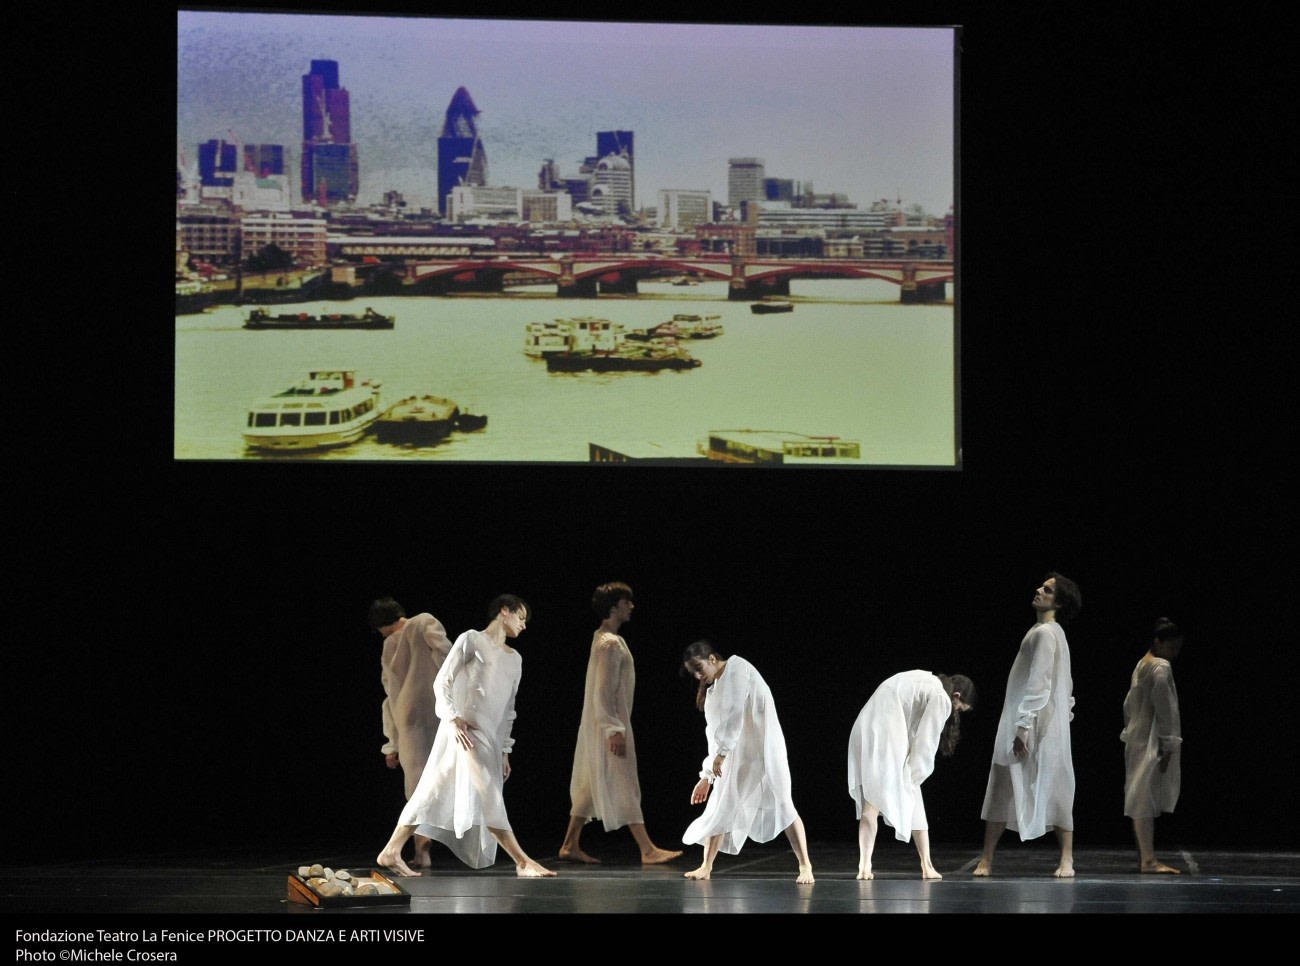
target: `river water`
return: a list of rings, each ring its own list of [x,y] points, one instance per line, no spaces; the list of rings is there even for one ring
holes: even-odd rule
[[[709,430],[760,429],[835,436],[860,443],[863,465],[951,466],[956,454],[955,325],[953,304],[899,305],[897,286],[873,280],[794,281],[792,313],[753,315],[747,302],[728,302],[726,282],[704,282],[688,288],[642,281],[637,296],[557,300],[553,287],[523,288],[505,294],[380,298],[304,303],[301,311],[361,312],[366,306],[396,318],[395,329],[380,331],[259,331],[242,329],[246,307],[220,306],[198,315],[176,316],[174,457],[183,460],[407,460],[587,462],[590,442],[643,455],[690,458]],[[246,449],[241,436],[250,403],[299,382],[309,368],[355,369],[358,377],[382,383],[381,409],[407,396],[430,394],[453,399],[462,409],[489,416],[485,430],[454,434],[434,446],[381,444],[370,434],[350,446],[307,454],[263,454]],[[679,313],[719,314],[726,331],[719,338],[681,343],[703,364],[693,370],[650,373],[553,373],[523,352],[527,322],[579,316],[606,317],[630,330],[650,327]]]

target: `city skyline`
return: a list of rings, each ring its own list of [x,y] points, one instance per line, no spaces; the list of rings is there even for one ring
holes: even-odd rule
[[[568,177],[593,152],[598,131],[624,130],[636,133],[636,205],[654,207],[660,188],[709,190],[717,201],[727,197],[728,157],[761,156],[768,176],[812,183],[819,193],[837,192],[863,208],[880,199],[920,205],[930,214],[943,215],[954,202],[955,31],[951,28],[821,27],[496,20],[178,11],[177,150],[192,167],[198,144],[213,139],[282,144],[295,151],[302,122],[301,79],[313,60],[336,60],[352,99],[352,137],[360,153],[360,203],[377,203],[388,189],[400,191],[412,206],[437,208],[437,143],[449,98],[464,86],[482,113],[478,124],[491,161],[491,184],[531,189],[547,157]]]

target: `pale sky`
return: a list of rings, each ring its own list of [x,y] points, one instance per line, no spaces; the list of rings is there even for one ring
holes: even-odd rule
[[[457,87],[465,86],[481,112],[478,121],[492,184],[534,188],[544,158],[554,158],[564,176],[576,175],[582,158],[595,154],[596,131],[620,129],[635,132],[637,205],[655,206],[659,188],[711,189],[715,201],[726,202],[728,157],[764,158],[767,176],[812,182],[817,192],[839,192],[863,207],[881,198],[922,205],[929,214],[943,215],[954,202],[954,137],[955,33],[952,28],[830,27],[486,20],[178,11],[178,152],[193,166],[199,143],[213,138],[284,145],[297,171],[302,129],[301,78],[314,58],[338,61],[341,86],[349,90],[353,138],[359,147],[362,202],[378,201],[387,189],[402,191],[411,204],[434,207],[437,140],[448,104]]]

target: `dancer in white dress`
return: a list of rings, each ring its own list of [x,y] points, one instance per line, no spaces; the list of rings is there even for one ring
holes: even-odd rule
[[[859,821],[860,864],[857,879],[873,879],[872,858],[876,839],[878,817],[894,828],[898,841],[914,840],[924,879],[942,879],[930,860],[928,825],[920,786],[934,769],[936,752],[948,758],[954,752],[960,736],[960,713],[972,709],[977,698],[973,682],[964,675],[945,676],[918,669],[893,675],[878,687],[858,716],[850,735],[848,755],[848,790],[854,800]]]
[[[1132,820],[1140,861],[1140,871],[1144,873],[1179,874],[1179,870],[1159,861],[1154,852],[1154,821],[1160,814],[1173,812],[1180,793],[1180,748],[1182,742],[1178,698],[1173,677],[1172,662],[1180,652],[1183,642],[1183,631],[1165,617],[1155,623],[1153,644],[1134,669],[1123,708],[1125,727],[1120,737],[1125,743],[1126,772],[1124,814]]]
[[[401,850],[407,839],[417,832],[446,844],[463,862],[477,869],[493,864],[498,843],[514,859],[518,876],[535,877],[556,875],[526,855],[511,830],[503,799],[503,783],[509,776],[515,699],[521,675],[521,657],[506,643],[523,633],[529,612],[526,602],[512,595],[500,595],[489,607],[490,624],[482,631],[467,631],[456,640],[436,679],[437,709],[441,721],[432,752],[417,786],[389,840],[377,858],[377,864],[407,877],[420,875],[401,860]]]
[[[659,864],[676,858],[683,853],[657,848],[647,834],[642,814],[635,742],[631,727],[635,672],[633,658],[625,640],[617,634],[622,625],[630,621],[634,607],[632,591],[626,583],[612,582],[596,587],[591,606],[602,622],[594,633],[587,669],[583,707],[571,777],[571,815],[559,856],[562,860],[592,864],[600,862],[581,849],[581,833],[586,822],[599,818],[607,832],[627,826],[640,850],[642,864]]]
[[[382,636],[381,679],[385,694],[381,709],[383,733],[386,739],[381,749],[388,769],[403,769],[405,797],[409,800],[417,786],[430,752],[439,722],[435,709],[434,680],[451,647],[442,624],[432,614],[422,613],[408,619],[401,604],[390,596],[372,601],[368,614],[370,626]],[[430,839],[418,834],[414,838],[413,868],[429,867]]]
[[[1082,603],[1076,583],[1053,572],[1035,592],[1032,603],[1038,620],[1025,636],[1009,675],[981,817],[986,821],[983,851],[972,875],[990,876],[993,855],[1003,831],[1009,827],[1023,840],[1034,839],[1054,829],[1061,849],[1055,877],[1073,877],[1073,803],[1075,787],[1069,727],[1073,705],[1070,653],[1061,623],[1076,614]]]
[[[752,664],[740,657],[723,658],[707,640],[689,645],[683,656],[684,671],[700,681],[695,704],[704,711],[709,752],[691,796],[692,805],[708,802],[704,813],[691,824],[683,837],[684,843],[704,845],[703,865],[685,875],[691,879],[709,879],[717,852],[738,854],[747,838],[766,843],[784,831],[798,860],[797,882],[811,884],[814,880],[804,827],[792,801],[790,773],[785,742],[769,688]]]

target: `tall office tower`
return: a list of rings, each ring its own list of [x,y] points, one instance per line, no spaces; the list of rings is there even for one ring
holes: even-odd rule
[[[624,157],[629,164],[631,198],[629,202],[630,208],[635,206],[635,169],[634,146],[634,131],[615,130],[610,131],[597,132],[597,158],[603,158],[612,154]]]
[[[303,199],[326,204],[355,198],[359,190],[359,166],[357,149],[351,138],[350,125],[350,103],[348,91],[339,86],[338,62],[330,60],[312,60],[310,72],[302,76],[303,107],[303,135],[301,165],[301,189]]]
[[[589,198],[592,203],[600,205],[604,213],[611,216],[629,216],[632,212],[632,184],[631,163],[623,156],[612,154],[599,159],[592,176],[592,185]]]
[[[762,201],[764,197],[764,159],[749,157],[729,158],[728,185],[728,206],[738,209],[743,201]]]
[[[460,86],[453,96],[446,112],[442,133],[437,142],[438,156],[438,209],[444,216],[447,212],[447,198],[456,185],[482,186],[487,185],[487,158],[477,130],[476,117],[480,113],[466,89]]]

